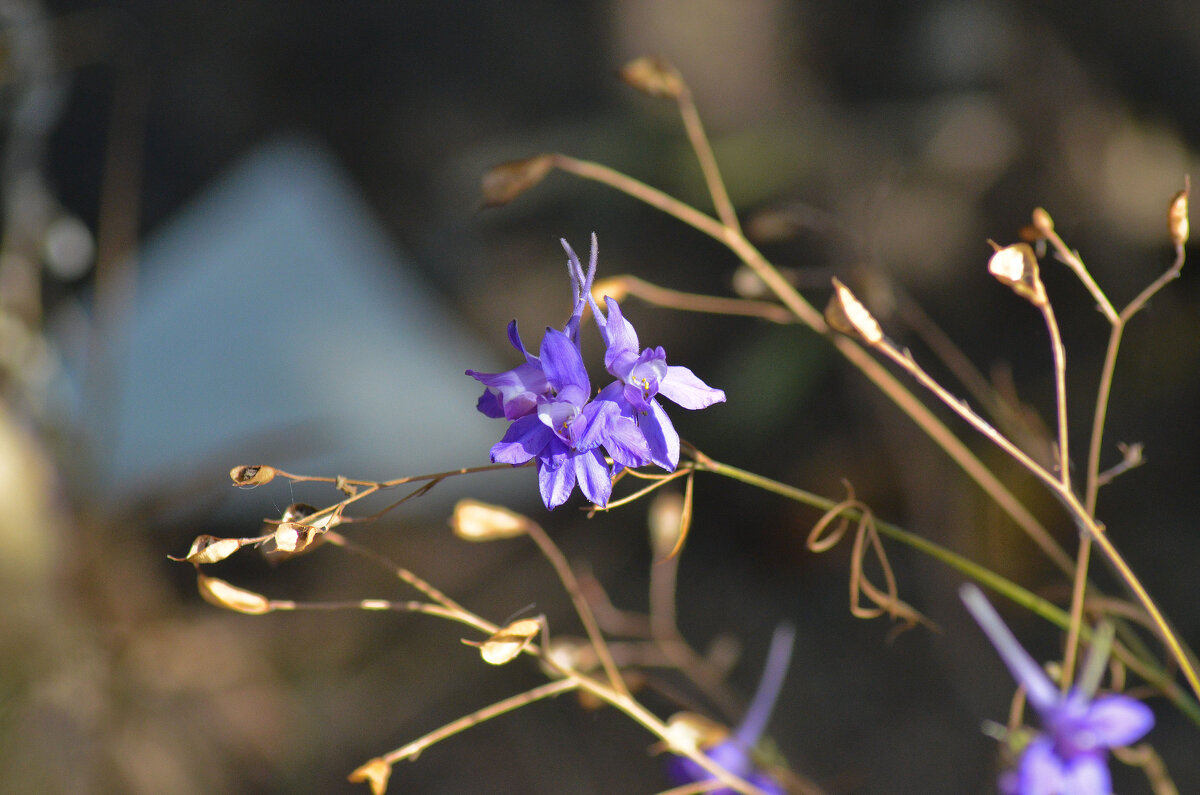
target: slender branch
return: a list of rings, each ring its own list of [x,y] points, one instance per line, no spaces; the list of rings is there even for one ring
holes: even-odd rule
[[[795,316],[785,308],[774,302],[706,295],[679,291],[659,286],[632,275],[620,275],[597,282],[597,291],[611,290],[635,296],[656,306],[684,311],[755,317],[779,324],[793,324],[797,322]]]
[[[1117,315],[1105,314],[1110,317],[1111,329],[1098,387],[1090,439],[1085,484],[1084,511],[1090,516],[1095,517],[1101,480],[1100,463],[1108,407],[1110,400],[1117,356],[1127,323],[1154,295],[1179,275],[1185,260],[1185,247],[1179,243],[1176,247],[1176,257],[1171,267],[1144,289]],[[1064,684],[1070,681],[1078,644],[1078,626],[1082,619],[1083,604],[1086,598],[1086,581],[1092,541],[1090,534],[1082,534],[1080,540],[1071,606],[1072,624],[1067,639],[1064,658]],[[1075,256],[1081,268],[1083,263]]]
[[[468,610],[423,579],[412,572],[396,564],[387,557],[368,548],[359,545],[337,532],[329,531],[324,536],[327,542],[373,561],[434,601],[450,610],[465,614],[472,614]],[[498,627],[489,623],[487,631],[491,633],[498,631]]]
[[[1065,348],[1063,344],[1060,331],[1051,304],[1045,300],[1040,306],[1051,340],[1055,378],[1058,453],[1059,479],[1064,489],[1071,490],[1067,413]]]
[[[423,750],[445,739],[490,719],[540,700],[579,688],[581,683],[579,679],[567,678],[552,681],[524,692],[502,700],[477,711],[461,717],[415,740],[380,757],[384,762],[391,764],[406,759],[415,760]]]
[[[708,137],[705,132],[690,89],[685,86],[676,99],[686,133],[699,161],[702,172],[716,211],[719,218],[726,227],[741,234],[741,228],[734,208],[721,175]]]
[[[1074,668],[1078,652],[1079,639],[1083,622],[1083,609],[1086,600],[1092,541],[1090,535],[1084,533],[1080,535],[1076,563],[1076,570],[1073,580],[1070,613],[1070,620],[1065,641],[1064,654],[1060,684],[1064,694],[1068,691],[1074,679]]]
[[[526,523],[526,531],[555,570],[564,588],[568,593],[608,679],[614,688],[624,696],[629,697],[628,689],[613,658],[589,604],[585,597],[581,588],[562,552],[539,524],[531,520]]]
[[[1046,485],[1065,507],[1081,532],[1091,537],[1093,543],[1099,546],[1110,564],[1150,616],[1161,638],[1167,645],[1194,693],[1200,698],[1200,677],[1182,644],[1138,578],[1107,537],[1101,525],[1088,513],[1075,494],[1047,470],[1014,445],[971,409],[944,389],[916,363],[908,352],[902,352],[886,339],[873,346],[902,367],[960,416]]]
[[[1112,304],[1094,280],[1078,254],[1068,247],[1051,225],[1039,228],[1055,248],[1058,258],[1072,270],[1096,300],[1098,307],[1110,323],[1115,323],[1117,319],[1117,314]]]

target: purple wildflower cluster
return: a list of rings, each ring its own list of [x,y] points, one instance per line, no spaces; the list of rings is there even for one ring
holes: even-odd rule
[[[1107,764],[1108,748],[1126,746],[1138,740],[1152,728],[1155,717],[1146,705],[1125,695],[1109,695],[1096,698],[1085,688],[1073,687],[1064,695],[1020,644],[979,589],[967,583],[960,590],[961,598],[1015,677],[1026,689],[1028,701],[1040,715],[1045,729],[1025,746],[1016,769],[1002,776],[999,789],[1007,795],[1111,795],[1111,779]]]
[[[700,409],[725,400],[724,391],[707,386],[686,367],[668,366],[662,347],[639,350],[638,336],[614,299],[606,296],[607,317],[591,295],[597,264],[597,240],[593,233],[587,272],[568,243],[563,239],[574,296],[574,309],[563,329],[546,328],[538,356],[528,352],[520,338],[515,319],[508,326],[508,339],[526,361],[512,369],[498,373],[465,372],[486,386],[476,406],[484,415],[512,422],[501,441],[491,448],[491,461],[518,466],[536,458],[541,497],[550,510],[567,501],[577,483],[590,502],[603,507],[611,495],[613,476],[623,467],[637,468],[652,463],[670,472],[679,461],[679,436],[656,397],[660,395],[687,409]],[[580,324],[586,306],[590,306],[606,347],[605,367],[617,379],[593,396],[580,349]]]

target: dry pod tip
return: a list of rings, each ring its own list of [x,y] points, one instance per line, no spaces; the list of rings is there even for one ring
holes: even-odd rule
[[[249,488],[268,483],[276,477],[277,472],[273,467],[266,465],[242,465],[231,468],[230,476],[235,486]]]
[[[656,56],[643,56],[629,62],[620,70],[619,75],[623,81],[640,91],[656,98],[677,99],[687,90],[681,75],[676,68],[663,58]]]
[[[830,326],[841,333],[858,336],[870,345],[875,345],[883,341],[883,333],[880,324],[866,308],[840,280],[833,278],[834,293],[825,309],[825,319]]]

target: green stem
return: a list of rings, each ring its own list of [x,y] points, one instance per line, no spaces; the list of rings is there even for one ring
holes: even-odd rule
[[[891,523],[876,519],[875,526],[881,534],[928,555],[1064,630],[1070,626],[1070,614],[1048,601],[967,558]],[[827,511],[838,505],[836,501],[712,459],[695,450],[695,468],[729,478],[823,511]],[[1121,652],[1122,647],[1114,645],[1114,653],[1122,662],[1155,687],[1195,724],[1200,726],[1200,704],[1185,691],[1156,663]],[[848,508],[843,514],[852,521],[861,518],[861,512]],[[1092,632],[1084,626],[1080,635],[1089,640]]]

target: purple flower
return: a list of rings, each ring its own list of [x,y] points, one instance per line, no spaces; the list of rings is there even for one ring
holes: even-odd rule
[[[679,437],[671,421],[655,397],[660,394],[686,409],[701,409],[726,400],[723,390],[710,387],[685,367],[668,365],[663,347],[640,349],[637,334],[631,323],[624,318],[617,301],[606,296],[607,320],[593,303],[593,311],[606,343],[605,365],[608,372],[620,379],[601,391],[598,398],[617,402],[625,415],[635,418],[649,445],[653,463],[669,471],[676,469],[679,458]]]
[[[1000,779],[1002,791],[1015,795],[1110,795],[1111,779],[1107,764],[1107,749],[1127,745],[1141,738],[1154,724],[1153,714],[1144,704],[1124,695],[1114,695],[1092,698],[1091,688],[1073,688],[1064,696],[1041,668],[1020,644],[979,589],[968,582],[960,590],[960,595],[968,609],[987,635],[1018,682],[1026,688],[1028,701],[1040,715],[1045,729],[1023,749],[1015,774],[1011,772]]]
[[[573,292],[574,310],[561,331],[547,328],[538,356],[525,349],[514,320],[508,325],[508,341],[526,360],[516,367],[499,373],[465,372],[486,386],[476,405],[488,417],[503,418],[512,423],[501,441],[490,450],[493,462],[520,465],[537,458],[541,496],[549,509],[563,504],[577,484],[593,503],[603,506],[609,500],[614,472],[623,467],[638,467],[653,463],[672,471],[679,460],[679,437],[655,397],[660,393],[686,408],[701,408],[726,399],[722,391],[708,387],[686,368],[668,366],[662,348],[638,352],[636,331],[622,316],[618,304],[608,297],[609,317],[607,321],[591,296],[597,265],[597,240],[593,233],[587,271],[565,239],[561,243],[568,256],[567,266]],[[620,379],[593,397],[580,352],[580,326],[584,308],[591,306],[606,343],[606,367]],[[611,468],[600,449],[612,459]]]
[[[720,741],[704,750],[705,755],[729,772],[772,795],[785,795],[786,789],[782,783],[759,766],[754,757],[754,750],[761,737],[782,687],[790,659],[794,640],[794,628],[788,624],[782,624],[775,630],[764,671],[754,698],[742,722],[736,730]],[[686,756],[672,756],[667,764],[667,776],[677,785],[706,781],[714,777]],[[716,795],[734,795],[734,791],[728,788],[720,788],[710,791]]]
[[[618,465],[634,467],[642,466],[649,462],[649,451],[644,438],[630,419],[621,415],[618,407],[610,401],[588,401],[590,385],[578,346],[564,333],[548,327],[543,340],[540,359],[542,370],[549,385],[548,393],[537,397],[534,411],[514,421],[502,439],[490,449],[492,462],[521,465],[536,457],[539,475],[539,487],[544,503],[551,509],[565,502],[577,483],[590,501],[605,506],[612,491],[611,472],[599,448],[603,447]]]

